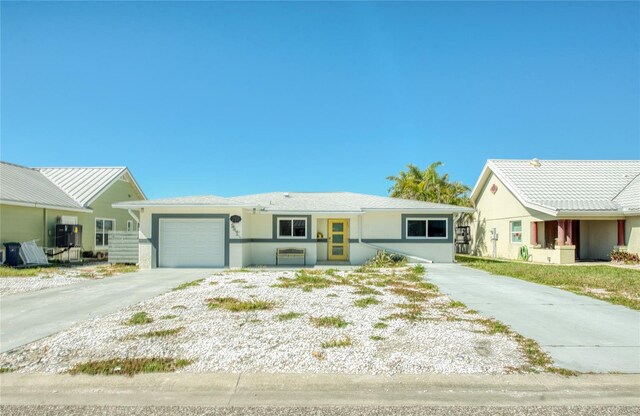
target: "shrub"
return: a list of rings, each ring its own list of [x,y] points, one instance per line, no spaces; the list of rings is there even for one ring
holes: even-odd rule
[[[636,254],[624,251],[615,250],[610,253],[610,257],[612,261],[616,263],[629,264],[640,264],[640,256]]]

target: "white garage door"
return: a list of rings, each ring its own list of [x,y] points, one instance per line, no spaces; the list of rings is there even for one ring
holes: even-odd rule
[[[159,267],[224,267],[225,250],[224,237],[224,219],[161,219],[159,226]]]

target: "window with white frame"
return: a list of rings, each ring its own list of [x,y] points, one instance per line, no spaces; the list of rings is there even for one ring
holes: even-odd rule
[[[406,234],[407,238],[441,238],[445,239],[448,238],[448,220],[445,218],[406,218]]]
[[[307,218],[278,218],[277,224],[278,234],[277,232],[278,238],[307,238]]]
[[[104,247],[108,246],[108,232],[115,230],[115,219],[108,219],[96,218],[95,229],[95,245],[98,247]]]
[[[514,243],[522,243],[522,222],[520,221],[511,221],[510,224],[511,242]]]

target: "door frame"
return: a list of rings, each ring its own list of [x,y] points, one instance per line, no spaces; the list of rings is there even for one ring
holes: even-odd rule
[[[327,220],[327,261],[349,261],[349,219],[341,218],[331,218]],[[332,248],[334,245],[332,241],[334,233],[332,225],[335,223],[343,223],[343,232],[336,232],[335,234],[343,234],[343,243],[338,245],[344,247],[343,255],[337,256],[332,254]]]

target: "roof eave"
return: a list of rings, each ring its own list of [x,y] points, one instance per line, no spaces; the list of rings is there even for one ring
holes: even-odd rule
[[[5,200],[0,200],[0,204],[17,206],[37,208],[50,209],[60,210],[64,211],[85,212],[90,213],[94,211],[89,208],[73,207],[52,205],[48,204],[42,204],[30,202],[21,201]]]
[[[403,208],[362,208],[363,212],[371,211],[376,212],[412,212],[439,213],[474,213],[476,209],[468,207],[458,207],[452,206],[451,208],[439,207],[427,208],[429,207]]]

